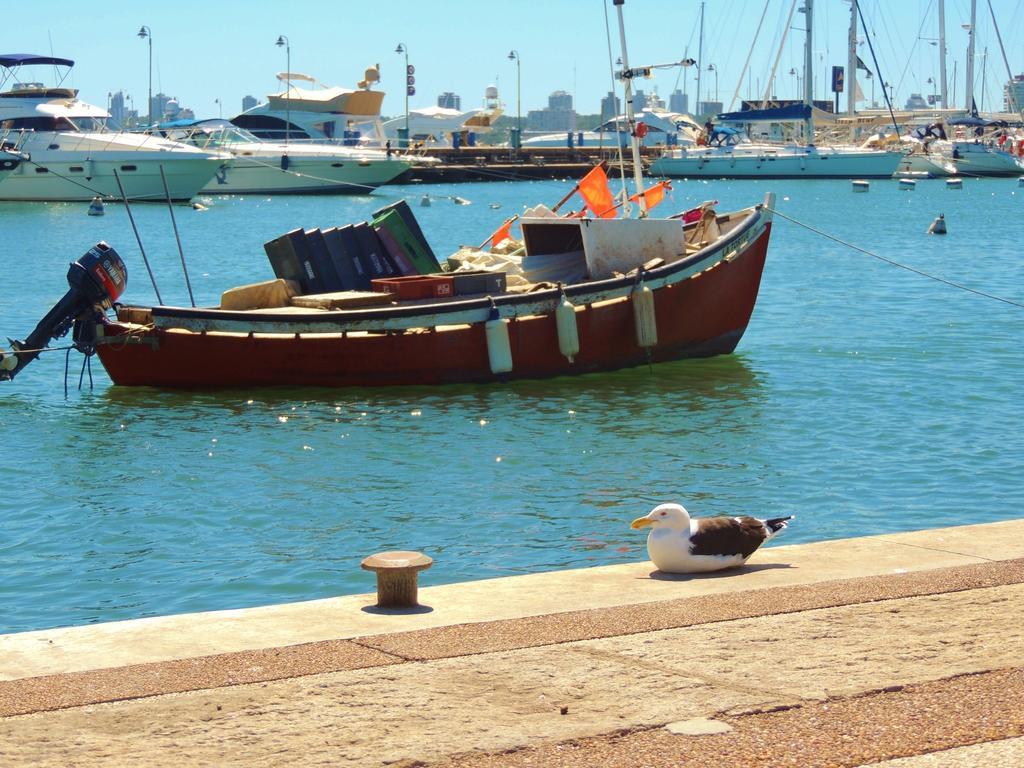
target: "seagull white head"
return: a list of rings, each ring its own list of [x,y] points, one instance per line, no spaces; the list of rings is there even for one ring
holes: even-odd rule
[[[691,521],[690,515],[682,505],[673,503],[667,503],[656,506],[649,514],[632,521],[631,528],[636,529],[648,526],[655,528],[662,528],[678,530],[689,530]]]

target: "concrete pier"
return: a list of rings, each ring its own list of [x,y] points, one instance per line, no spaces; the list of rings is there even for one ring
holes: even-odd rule
[[[0,636],[0,765],[426,766],[853,766],[890,761],[893,768],[1021,764],[1024,748],[1024,520],[761,549],[742,570],[674,578],[639,563],[431,587],[426,573],[416,609],[380,609],[372,593],[288,605],[167,617]]]

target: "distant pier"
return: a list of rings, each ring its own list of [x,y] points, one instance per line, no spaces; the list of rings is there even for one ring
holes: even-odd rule
[[[618,167],[618,152],[614,146],[596,147],[545,147],[513,149],[509,147],[473,146],[464,146],[457,149],[447,148],[424,149],[416,153],[421,156],[438,159],[439,163],[413,167],[393,183],[423,182],[428,183],[459,183],[481,181],[561,179],[579,179],[604,159],[613,167]],[[626,173],[632,175],[633,169],[629,148],[624,148],[623,155]],[[645,166],[653,156],[653,151],[647,150],[642,153]]]

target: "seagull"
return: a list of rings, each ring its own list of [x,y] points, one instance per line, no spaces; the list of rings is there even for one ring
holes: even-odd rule
[[[668,503],[655,507],[649,514],[632,521],[631,528],[638,529],[648,526],[652,528],[648,537],[647,546],[650,559],[659,570],[668,573],[708,572],[740,566],[767,540],[784,529],[794,515],[763,520],[749,516],[692,518],[682,504]]]

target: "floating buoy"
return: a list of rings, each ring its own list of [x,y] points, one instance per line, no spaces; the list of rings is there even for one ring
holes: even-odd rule
[[[510,320],[500,318],[498,311],[492,300],[490,316],[485,323],[485,331],[489,362],[492,373],[497,374],[510,372],[513,368],[510,339],[508,328]]]
[[[491,203],[489,207],[494,210],[499,209],[500,209],[501,205],[500,203]]]
[[[912,179],[904,178],[899,178],[899,189],[910,191],[915,190],[916,186],[916,181]]]
[[[962,189],[962,178],[949,178],[946,182],[947,189]]]
[[[927,231],[930,234],[947,234],[947,229],[944,214],[940,213],[938,217],[932,222]]]
[[[866,180],[852,180],[852,188],[853,192],[865,192],[869,191],[870,183]]]
[[[1024,187],[1024,176],[1020,177],[1019,178],[1019,186]]]
[[[460,205],[468,205],[472,202],[466,199],[465,199],[458,196],[453,196],[452,199],[455,204]]]
[[[431,206],[432,202],[428,194],[424,194],[420,202],[421,207],[427,207]]]
[[[645,285],[641,282],[633,291],[631,295],[633,305],[636,335],[638,345],[642,348],[649,349],[657,346],[657,334],[654,293]]]
[[[101,216],[105,213],[103,201],[99,196],[95,196],[91,202],[88,209],[88,215],[93,216]]]
[[[557,307],[555,311],[559,349],[562,355],[566,357],[570,363],[574,362],[574,357],[578,354],[580,349],[576,314],[575,307],[568,299],[563,290]]]
[[[191,209],[199,211],[203,211],[207,210],[207,206],[202,203],[196,201],[191,203]]]

